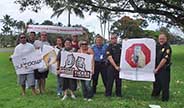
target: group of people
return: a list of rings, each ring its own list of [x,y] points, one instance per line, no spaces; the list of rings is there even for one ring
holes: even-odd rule
[[[65,51],[83,53],[93,55],[94,62],[92,66],[94,70],[92,74],[92,80],[81,80],[82,89],[84,100],[91,101],[93,96],[96,95],[99,75],[100,73],[101,75],[105,91],[105,97],[112,97],[112,91],[114,80],[115,82],[115,93],[117,97],[122,97],[122,81],[119,77],[120,65],[121,50],[121,46],[116,39],[118,38],[116,34],[112,34],[110,39],[110,43],[104,43],[104,40],[102,36],[98,35],[95,38],[95,44],[91,46],[89,45],[88,40],[84,40],[78,41],[77,35],[73,35],[71,40],[69,37],[64,40],[61,36],[57,37],[56,41],[56,45],[54,47],[57,54],[57,95],[59,96],[63,95],[62,100],[68,99],[67,91],[69,91],[71,95],[71,98],[76,99],[74,92],[77,88],[77,84],[79,81],[69,78],[64,78],[59,75],[61,71],[60,64],[61,55],[61,51]],[[169,101],[169,88],[170,76],[171,54],[171,48],[168,42],[167,36],[163,33],[161,33],[158,38],[158,42],[156,48],[156,64],[154,72],[155,72],[155,76],[156,80],[153,85],[152,97],[159,97],[161,90],[162,92],[162,101]],[[38,82],[39,93],[44,93],[45,91],[46,79],[48,76],[49,71],[48,68],[38,69],[26,73],[28,74],[22,74],[18,75],[18,81],[22,88],[22,95],[25,95],[25,87],[27,81],[28,86],[32,88],[33,95],[37,94],[36,93],[35,86],[35,82]],[[26,54],[34,50],[39,49],[43,47],[43,45],[50,45],[47,39],[47,33],[45,32],[40,33],[39,40],[35,40],[35,32],[30,32],[30,38],[27,40],[25,34],[20,34],[19,38],[20,42],[16,47],[14,51],[14,55]]]

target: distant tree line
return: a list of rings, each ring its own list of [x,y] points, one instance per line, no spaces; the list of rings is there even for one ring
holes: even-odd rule
[[[28,22],[20,21],[18,21],[12,18],[8,15],[3,16],[3,19],[0,19],[0,24],[1,22],[3,26],[2,26],[1,30],[2,32],[0,34],[0,47],[12,47],[16,45],[17,37],[19,34],[23,32],[26,33],[27,36],[30,34],[26,32],[26,26],[30,24],[39,25],[51,25],[60,26],[64,26],[61,22],[55,23],[49,20],[46,20],[41,23],[38,23],[34,21],[31,19],[30,18]],[[74,27],[82,27],[84,29],[85,33],[85,34],[82,35],[84,36],[79,36],[79,40],[81,38],[85,38],[90,40],[90,43],[93,43],[94,37],[95,33],[93,32],[89,32],[89,30],[83,26],[81,25],[71,25]],[[55,40],[57,36],[60,36],[67,37],[66,35],[58,34],[48,34],[48,38],[50,42],[54,45],[55,44]],[[39,35],[39,33],[38,32],[36,35],[37,39]]]
[[[157,39],[158,36],[160,32],[162,32],[166,33],[169,37],[170,43],[173,44],[184,44],[184,39],[179,36],[176,34],[171,33],[169,29],[166,27],[162,27],[157,30],[153,31],[154,30],[145,30],[145,29],[148,25],[148,24],[147,20],[141,19],[140,18],[134,19],[128,16],[124,16],[113,23],[111,27],[109,27],[109,34],[112,33],[116,33],[121,39],[128,38],[142,38],[144,37]],[[16,39],[19,34],[23,32],[27,33],[26,32],[26,25],[30,24],[39,25],[49,25],[64,26],[61,22],[55,23],[49,20],[46,20],[41,23],[34,22],[31,18],[28,22],[20,21],[15,20],[8,15],[4,15],[2,20],[1,18],[0,21],[3,25],[3,26],[1,29],[2,33],[0,35],[0,47],[8,47],[15,46],[16,44]],[[89,32],[89,30],[83,26],[81,25],[73,25],[71,26],[78,27],[82,27],[86,33],[87,34],[83,34],[83,36],[79,36],[79,39],[84,38],[89,40],[91,44],[94,43],[94,39],[95,33],[93,32]],[[55,42],[56,37],[60,34],[48,34],[49,38],[49,40],[54,46]],[[62,35],[62,36],[67,37],[66,35]],[[39,35],[40,34],[37,34],[37,38]]]

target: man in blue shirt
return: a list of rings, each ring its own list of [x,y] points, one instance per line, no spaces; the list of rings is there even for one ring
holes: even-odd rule
[[[106,71],[106,67],[105,63],[106,59],[105,55],[106,57],[106,53],[107,45],[105,44],[103,44],[103,37],[102,37],[99,35],[97,35],[95,40],[95,44],[92,48],[94,51],[95,67],[94,68],[93,83],[93,92],[95,95],[96,91],[96,87],[98,83],[98,78],[100,71],[101,73],[101,74],[103,82],[105,89],[106,89],[107,76]]]

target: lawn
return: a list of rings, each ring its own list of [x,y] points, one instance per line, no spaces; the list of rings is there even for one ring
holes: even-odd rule
[[[89,102],[83,100],[81,90],[76,91],[77,98],[78,99],[74,100],[68,98],[67,100],[61,101],[61,99],[56,96],[56,79],[54,75],[50,74],[48,79],[47,80],[47,91],[45,94],[41,95],[32,96],[31,94],[31,90],[27,90],[27,94],[24,97],[20,95],[20,87],[17,85],[16,80],[16,75],[13,67],[11,62],[10,62],[8,58],[11,54],[11,53],[4,52],[0,53],[0,107],[3,108],[148,108],[149,104],[154,104],[159,105],[163,108],[183,108],[184,106],[184,70],[184,46],[172,46],[173,51],[172,62],[173,62],[171,76],[170,98],[169,102],[163,102],[158,99],[152,99],[150,96],[152,88],[152,83],[148,82],[141,82],[123,81],[123,96],[122,98],[118,98],[114,96],[111,98],[106,98],[104,95],[104,89],[101,80],[100,80],[97,91],[97,94],[94,96],[93,101]]]

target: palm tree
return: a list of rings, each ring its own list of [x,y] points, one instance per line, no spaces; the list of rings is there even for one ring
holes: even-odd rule
[[[56,17],[54,16],[59,17],[64,11],[68,11],[68,26],[71,26],[70,19],[70,15],[74,12],[76,16],[79,16],[80,18],[84,18],[84,15],[82,9],[81,9],[77,6],[79,5],[74,2],[72,1],[74,0],[60,0],[58,1],[53,2],[55,1],[53,1],[52,5],[50,5],[53,9],[54,12],[51,17]]]
[[[101,9],[95,9],[95,7],[93,11],[93,8],[90,13],[95,12],[100,14],[96,16],[99,18],[100,22],[101,35],[104,36],[103,30],[104,32],[103,28],[103,24],[104,24],[102,16],[103,16],[103,10]],[[99,7],[104,5],[106,3],[104,1],[100,0],[97,2],[97,4]]]
[[[19,21],[16,23],[16,27],[18,30],[18,32],[24,32],[25,30],[26,25],[25,24],[23,21]]]
[[[108,37],[110,34],[110,22],[114,20],[111,20],[116,16],[113,16],[112,12],[108,11],[110,10],[102,9],[95,9],[94,7],[94,11],[92,8],[91,13],[94,12],[98,13],[98,15],[97,16],[100,21],[100,23],[101,35],[104,36],[105,39],[106,31],[107,29],[108,33]],[[106,2],[102,0],[98,0],[97,2],[97,6],[101,7],[105,5],[106,3]],[[108,5],[107,6],[108,8]],[[117,14],[116,15],[117,17]]]
[[[106,10],[99,10],[99,16],[97,14],[98,19],[99,18],[100,22],[101,32],[104,37],[105,37],[106,33],[106,29],[108,32],[108,36],[110,36],[110,22],[114,21],[112,19],[118,16],[119,15],[115,15],[115,17],[110,11]]]
[[[3,28],[0,30],[4,31],[2,32],[7,35],[8,34],[12,34],[11,26],[12,28],[14,25],[14,19],[10,17],[10,16],[6,14],[7,15],[3,16],[3,19],[0,19],[0,22],[3,23]]]
[[[30,24],[34,24],[34,21],[30,18],[26,24],[29,25]]]
[[[10,27],[4,25],[2,29],[1,29],[3,33],[3,34],[8,35],[8,33],[12,32],[11,31]]]

